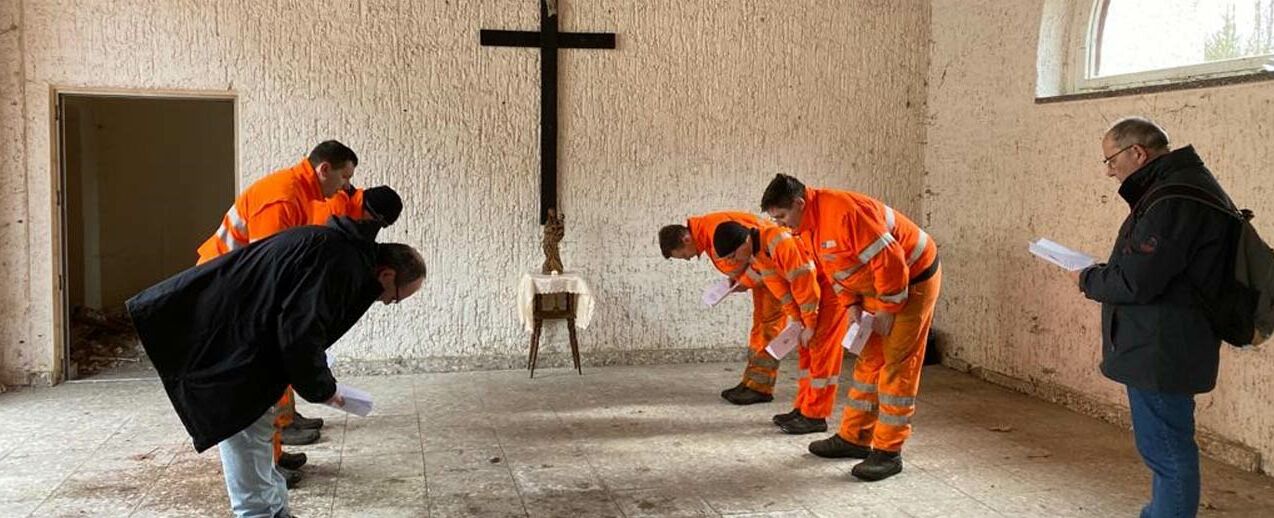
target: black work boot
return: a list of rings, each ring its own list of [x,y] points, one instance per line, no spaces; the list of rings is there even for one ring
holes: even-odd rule
[[[314,429],[305,430],[292,427],[286,427],[282,430],[281,439],[283,445],[293,446],[306,445],[317,442],[321,435],[319,431]]]
[[[773,401],[773,395],[763,393],[742,385],[740,385],[727,394],[723,392],[723,397],[728,401],[736,405],[748,405]]]
[[[309,418],[302,416],[299,412],[295,412],[292,422],[290,426],[301,429],[321,429],[324,425],[324,420],[321,418]]]
[[[803,415],[799,415],[796,417],[778,424],[779,427],[784,433],[796,435],[820,432],[825,432],[827,429],[826,419],[818,418],[810,418]]]
[[[734,394],[746,388],[742,383],[728,389],[724,390],[720,393],[721,397],[729,401]]]
[[[777,414],[772,417],[773,424],[779,425],[784,422],[795,418],[801,415],[798,409],[794,409],[789,412],[782,414]]]
[[[825,458],[846,458],[867,459],[873,450],[868,447],[858,445],[845,440],[837,434],[834,434],[828,438],[816,441],[810,443],[808,448],[811,453],[817,456]]]
[[[866,460],[854,466],[851,472],[853,476],[866,481],[878,481],[888,478],[901,472],[903,468],[900,453],[877,450],[872,451]]]
[[[283,452],[277,462],[280,467],[291,470],[296,470],[307,463],[308,458],[305,453],[297,453]]]
[[[298,470],[293,470],[281,467],[276,467],[285,479],[287,488],[292,490],[304,477],[303,473]]]

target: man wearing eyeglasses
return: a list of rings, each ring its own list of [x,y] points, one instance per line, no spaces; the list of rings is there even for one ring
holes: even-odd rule
[[[335,216],[327,226],[306,226],[290,229],[183,272],[142,292],[125,303],[145,351],[157,369],[169,398],[199,453],[218,445],[232,511],[237,517],[288,518],[286,479],[275,469],[271,440],[278,399],[289,385],[307,401],[344,405],[326,361],[326,350],[351,328],[376,301],[393,305],[419,291],[425,278],[425,264],[419,253],[405,244],[374,242],[381,223]]]
[[[238,196],[223,218],[218,230],[198,248],[199,265],[287,229],[309,224],[323,226],[331,216],[349,216],[356,220],[367,219],[378,221],[383,226],[391,225],[401,212],[402,202],[395,190],[385,186],[375,187],[365,191],[352,188],[350,181],[359,162],[357,155],[352,149],[335,140],[328,140],[316,145],[307,156],[294,166],[277,171],[253,183]],[[308,461],[304,453],[284,453],[281,446],[311,444],[320,438],[323,420],[304,417],[296,413],[292,390],[286,390],[279,402],[280,410],[276,418],[274,442],[275,458],[290,487],[300,482],[304,475],[298,469]]]
[[[1106,176],[1120,182],[1119,193],[1132,209],[1118,233],[1109,261],[1073,274],[1085,296],[1102,304],[1103,375],[1126,386],[1137,447],[1144,461],[1153,473],[1152,497],[1140,516],[1149,518],[1194,516],[1199,502],[1200,483],[1198,449],[1195,439],[1194,395],[1211,391],[1217,379],[1220,341],[1204,309],[1224,283],[1235,225],[1221,212],[1186,198],[1159,198],[1156,189],[1182,184],[1206,191],[1229,206],[1234,205],[1191,146],[1171,151],[1167,134],[1156,123],[1142,117],[1129,117],[1114,123],[1102,140]]]

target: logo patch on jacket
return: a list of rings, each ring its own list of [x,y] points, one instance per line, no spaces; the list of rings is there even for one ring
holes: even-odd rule
[[[822,244],[822,248],[827,249],[836,247],[835,246],[835,241],[833,240],[827,240],[829,241],[826,241]]]
[[[1137,251],[1143,254],[1152,254],[1156,251],[1158,243],[1157,238],[1153,236],[1151,236],[1142,242],[1137,244]]]

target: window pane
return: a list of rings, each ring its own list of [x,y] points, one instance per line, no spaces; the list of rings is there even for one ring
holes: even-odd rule
[[[1098,52],[1094,75],[1099,77],[1183,66],[1274,53],[1274,0],[1106,0],[1104,20],[1099,18]]]

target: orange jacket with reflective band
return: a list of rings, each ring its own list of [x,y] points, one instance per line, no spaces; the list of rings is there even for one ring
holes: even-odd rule
[[[310,225],[325,225],[331,216],[346,216],[356,220],[364,219],[363,204],[364,189],[355,189],[352,195],[344,190],[340,190],[332,197],[320,202],[314,202],[311,212]]]
[[[743,286],[750,288],[756,287],[760,284],[741,274],[746,265],[741,265],[734,261],[727,258],[721,258],[716,255],[712,239],[717,226],[723,222],[732,221],[737,222],[749,228],[760,228],[774,225],[754,215],[744,212],[716,212],[689,218],[687,225],[697,251],[701,253],[706,253],[716,268],[724,274],[732,278],[738,278]]]
[[[879,201],[862,194],[844,191],[806,188],[806,204],[799,232],[806,238],[822,273],[845,304],[857,304],[870,297],[876,310],[897,313],[906,305],[911,278],[930,267],[937,256],[936,243],[910,219]]]
[[[215,258],[286,229],[311,224],[316,207],[320,204],[326,205],[327,201],[323,195],[315,172],[308,160],[303,158],[297,165],[274,172],[249,186],[236,200],[234,204],[227,212],[217,232],[198,248],[199,258],[197,264],[202,264]]]
[[[814,263],[801,239],[791,235],[785,227],[771,225],[759,227],[760,247],[754,254],[746,276],[763,283],[780,302],[786,315],[801,322],[808,329],[814,329],[818,319],[820,289]]]

